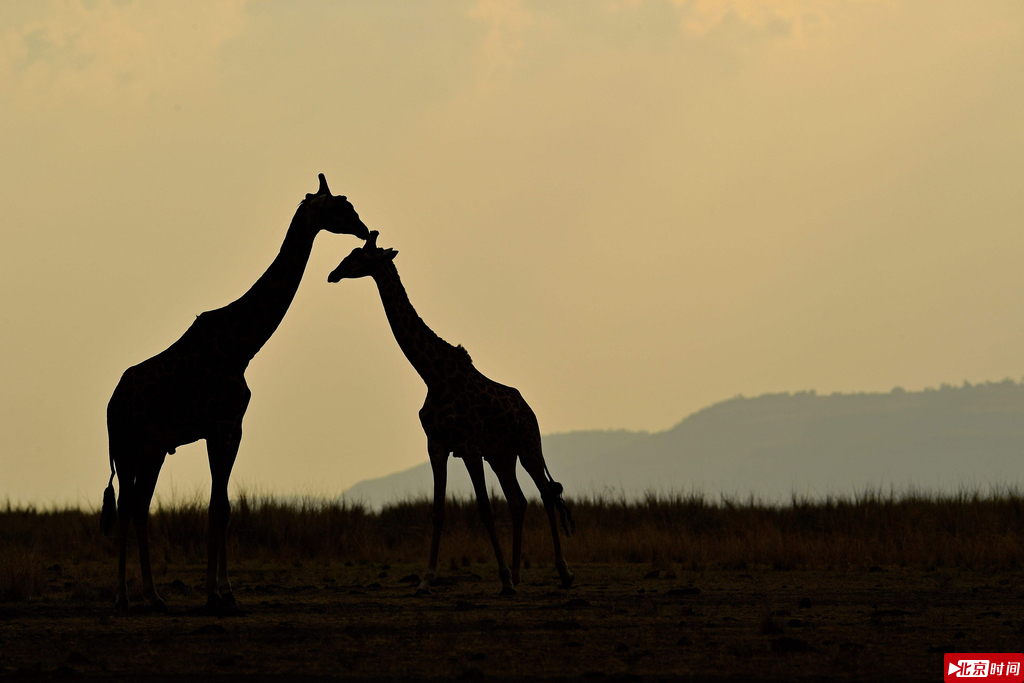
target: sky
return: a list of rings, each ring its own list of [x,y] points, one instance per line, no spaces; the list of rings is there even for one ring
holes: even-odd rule
[[[466,346],[483,374],[521,390],[547,433],[587,429],[664,430],[708,404],[734,396],[802,390],[860,392],[1021,378],[1024,371],[1024,5],[1017,0],[601,0],[593,2],[174,2],[12,0],[0,4],[0,491],[12,503],[98,505],[108,474],[105,407],[122,371],[173,344],[200,312],[224,306],[244,293],[275,257],[297,204],[324,172],[334,193],[346,195],[383,245],[400,251],[396,264],[419,315],[445,340]],[[318,236],[301,286],[285,319],[246,372],[253,393],[231,487],[276,494],[335,495],[358,481],[410,467],[427,459],[417,414],[426,390],[396,345],[370,279],[328,284],[325,277],[360,240],[326,233]],[[209,475],[202,441],[168,456],[157,492],[161,497],[208,495]]]

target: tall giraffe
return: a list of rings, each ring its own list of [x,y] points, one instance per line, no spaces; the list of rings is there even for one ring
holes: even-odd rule
[[[226,568],[226,529],[230,513],[227,486],[242,434],[242,422],[251,394],[243,376],[247,366],[277,328],[292,301],[307,264],[316,235],[322,230],[337,234],[350,234],[366,239],[369,232],[345,197],[331,195],[324,174],[319,174],[319,190],[302,200],[291,222],[279,253],[266,271],[242,297],[227,306],[200,314],[182,337],[163,352],[126,370],[114,391],[107,412],[111,475],[104,497],[101,521],[107,534],[118,524],[119,564],[115,607],[127,610],[126,562],[128,525],[132,520],[136,530],[144,596],[156,611],[167,611],[153,584],[147,538],[149,507],[165,454],[173,454],[178,446],[206,438],[212,482],[209,510],[208,562],[206,581],[207,608],[218,613],[237,611]],[[113,480],[116,471],[120,484],[120,493],[115,506]]]
[[[517,456],[540,491],[551,527],[556,565],[563,587],[568,588],[573,580],[562,553],[555,511],[559,512],[566,533],[575,528],[570,511],[561,497],[563,487],[552,479],[543,458],[540,433],[536,416],[517,389],[493,382],[474,367],[467,351],[462,346],[454,347],[435,334],[418,315],[409,300],[393,261],[398,251],[376,247],[377,231],[372,231],[365,246],[353,250],[328,277],[329,282],[369,276],[376,282],[389,323],[399,346],[427,386],[427,397],[418,415],[428,440],[427,446],[434,479],[433,528],[428,569],[416,592],[425,594],[436,577],[437,556],[444,519],[448,454],[464,459],[475,490],[479,513],[490,537],[496,557],[503,595],[515,594],[520,580],[521,539],[527,501],[516,479]],[[481,461],[488,460],[509,503],[513,523],[512,570],[505,563],[496,533]]]

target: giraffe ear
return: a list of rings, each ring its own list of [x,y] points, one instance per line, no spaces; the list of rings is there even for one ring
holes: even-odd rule
[[[399,252],[396,250],[389,248],[384,253],[384,257],[388,259],[393,261]]]

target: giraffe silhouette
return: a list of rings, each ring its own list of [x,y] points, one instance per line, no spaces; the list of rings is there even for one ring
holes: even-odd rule
[[[463,458],[474,486],[479,513],[491,540],[496,557],[503,595],[515,594],[520,580],[521,539],[527,501],[516,478],[517,456],[539,489],[551,527],[556,565],[563,587],[568,588],[574,579],[563,557],[555,515],[557,509],[567,535],[575,527],[569,510],[561,496],[563,487],[552,479],[542,455],[540,432],[536,416],[517,389],[492,381],[475,368],[467,351],[461,346],[452,346],[434,333],[418,315],[409,300],[393,261],[398,251],[376,247],[377,231],[372,231],[365,246],[353,250],[328,277],[329,282],[369,276],[376,282],[389,323],[399,346],[427,386],[427,396],[419,415],[426,437],[434,484],[432,518],[433,528],[428,567],[416,593],[426,593],[436,577],[437,554],[444,522],[448,454]],[[483,460],[487,460],[496,475],[509,504],[513,525],[512,567],[506,566],[496,531],[484,479]]]
[[[243,376],[247,366],[277,328],[292,301],[307,264],[316,235],[322,230],[337,234],[350,234],[366,239],[369,232],[345,196],[331,196],[324,174],[319,175],[319,191],[305,196],[292,220],[278,255],[266,271],[241,298],[222,308],[202,313],[178,341],[159,354],[125,371],[108,403],[107,416],[111,473],[101,513],[102,527],[108,535],[116,523],[119,563],[115,607],[127,610],[126,562],[129,521],[135,524],[144,596],[155,611],[167,611],[153,585],[147,538],[147,524],[152,496],[166,454],[174,454],[176,447],[206,438],[212,482],[209,510],[208,560],[206,581],[207,609],[219,613],[238,611],[228,578],[226,560],[226,528],[230,512],[227,486],[242,434],[242,422],[251,394]],[[121,488],[115,505],[113,482],[116,473]]]

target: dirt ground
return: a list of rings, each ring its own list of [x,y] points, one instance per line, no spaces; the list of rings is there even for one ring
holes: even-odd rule
[[[233,618],[203,615],[203,565],[169,565],[157,581],[171,613],[148,614],[137,601],[128,614],[114,613],[110,596],[114,566],[108,563],[48,568],[44,595],[29,601],[0,604],[0,675],[153,680],[153,675],[294,680],[336,677],[371,680],[409,679],[455,679],[738,680],[941,680],[943,652],[1021,652],[1024,641],[1024,586],[1020,575],[950,570],[921,571],[886,566],[844,571],[656,571],[645,565],[577,565],[575,587],[559,590],[551,565],[528,568],[517,596],[504,598],[492,564],[447,567],[432,596],[413,597],[416,566],[313,564],[270,565],[253,562],[235,565],[232,577],[238,602],[249,614]]]

